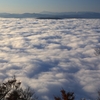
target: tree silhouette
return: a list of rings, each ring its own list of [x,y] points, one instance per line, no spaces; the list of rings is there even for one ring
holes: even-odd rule
[[[6,82],[1,83],[0,86],[0,100],[37,100],[38,99],[36,95],[35,96],[35,92],[33,92],[29,89],[31,88],[22,89],[20,86],[21,84],[22,83],[17,81],[15,76],[10,80],[9,80]]]
[[[55,100],[74,100],[75,99],[74,92],[70,92],[66,93],[66,92],[63,88],[61,91],[62,98],[58,97],[54,97]]]

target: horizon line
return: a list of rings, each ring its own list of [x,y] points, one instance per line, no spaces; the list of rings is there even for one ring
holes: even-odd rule
[[[76,11],[78,12],[74,11],[69,11],[71,12],[67,11],[69,12],[66,11],[62,12],[58,12],[46,11],[43,11],[39,12],[24,12],[20,13],[10,12],[0,12],[0,13],[11,14],[26,14],[27,13],[32,14],[36,14],[45,13],[43,14],[48,13],[100,13],[100,12],[90,11]]]

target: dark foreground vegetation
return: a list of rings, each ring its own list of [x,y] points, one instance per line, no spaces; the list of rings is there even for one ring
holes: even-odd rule
[[[14,77],[6,82],[2,82],[0,85],[0,100],[38,100],[38,98],[33,90],[30,89],[32,88],[27,87],[29,88],[23,89],[21,86],[21,82],[19,82],[17,81],[15,75]],[[61,92],[61,97],[59,96],[54,96],[54,100],[75,100],[75,96],[74,92],[69,92],[65,93],[67,92],[63,89],[59,92]],[[100,89],[98,92],[98,96],[96,100],[100,100]],[[82,100],[87,100],[85,99],[79,99]]]
[[[21,82],[19,82],[17,81],[15,75],[14,77],[6,82],[1,83],[0,86],[0,100],[37,100],[38,99],[36,95],[34,94],[36,93],[29,88],[29,87],[25,89],[21,88]]]

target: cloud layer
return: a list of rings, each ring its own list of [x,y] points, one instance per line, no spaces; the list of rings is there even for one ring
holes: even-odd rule
[[[96,98],[96,94],[97,90],[100,85],[100,56],[95,56],[94,53],[94,48],[100,46],[100,19],[71,19],[55,20],[51,20],[29,19],[8,19],[0,18],[0,80],[4,79],[4,80],[14,75],[16,75],[18,79],[22,81],[24,87],[25,86],[29,86],[36,90],[36,92],[42,100],[50,100],[50,98],[53,98],[53,95],[59,95],[60,89],[64,88],[68,91],[74,91],[77,99],[78,98],[85,97],[90,99],[92,98]]]

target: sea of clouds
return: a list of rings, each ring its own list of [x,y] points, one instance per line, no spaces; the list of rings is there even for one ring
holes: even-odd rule
[[[35,90],[37,95],[38,95],[40,100],[51,100],[52,99],[54,95],[59,97],[60,93],[60,91],[63,87],[66,91],[73,91],[75,92],[75,96],[76,98],[80,98],[84,97],[90,99],[96,99],[97,95],[97,91],[100,86],[100,56],[97,56],[93,53],[95,52],[94,48],[99,47],[100,47],[100,19],[70,19],[56,20],[28,19],[12,19],[0,18],[0,79],[1,81],[9,78],[14,75],[16,75],[17,79],[21,81],[23,86],[29,86]]]

